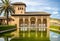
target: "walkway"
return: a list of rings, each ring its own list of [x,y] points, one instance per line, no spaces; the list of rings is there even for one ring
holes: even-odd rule
[[[0,34],[6,32],[14,30],[16,30],[16,28],[12,28],[14,29],[3,30],[5,31],[0,31]]]

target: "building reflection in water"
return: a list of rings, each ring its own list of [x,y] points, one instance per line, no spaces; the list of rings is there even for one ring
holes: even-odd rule
[[[33,40],[34,41],[34,39],[38,40],[49,41],[50,41],[50,37],[48,36],[47,38],[47,30],[43,31],[38,31],[37,29],[37,32],[34,30],[27,31],[29,30],[26,31],[22,30],[23,31],[20,30],[19,38],[17,39],[16,38],[16,37],[11,39],[11,41],[16,40],[14,39],[18,40],[21,40],[19,39],[24,40],[25,39],[26,40],[27,38],[27,41],[31,40],[32,38]],[[37,33],[37,35],[35,34]],[[30,32],[30,33],[29,34],[29,32]],[[15,36],[16,36],[16,35],[15,34]],[[29,37],[29,35],[30,35],[30,36]]]

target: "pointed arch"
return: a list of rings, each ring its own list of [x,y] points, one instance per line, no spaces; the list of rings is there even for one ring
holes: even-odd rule
[[[47,28],[47,19],[43,19],[43,25],[44,23]]]
[[[30,22],[31,20],[31,24],[35,24],[36,19],[34,18],[36,17],[31,17]]]
[[[23,22],[23,18],[19,19],[19,25],[22,26]]]

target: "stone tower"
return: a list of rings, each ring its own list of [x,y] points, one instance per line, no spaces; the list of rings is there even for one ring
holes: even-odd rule
[[[25,14],[26,10],[26,4],[21,2],[14,2],[16,3],[12,3],[14,10],[15,10],[15,14]]]

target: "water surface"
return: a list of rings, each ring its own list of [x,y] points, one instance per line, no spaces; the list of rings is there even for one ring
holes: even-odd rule
[[[60,34],[50,31],[50,41],[60,41]],[[12,38],[4,37],[0,37],[0,41],[8,41],[6,40],[10,41],[11,39]]]

